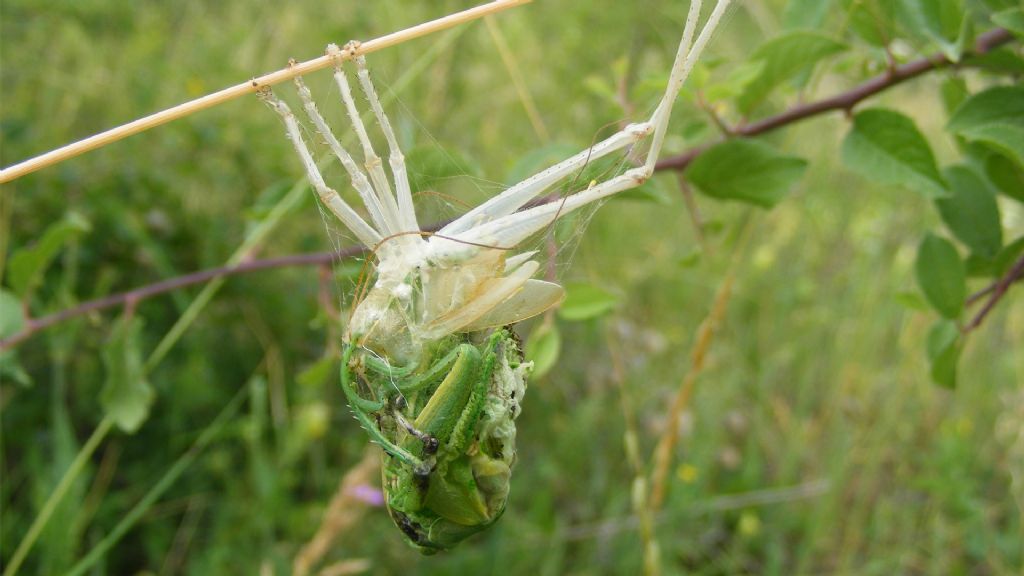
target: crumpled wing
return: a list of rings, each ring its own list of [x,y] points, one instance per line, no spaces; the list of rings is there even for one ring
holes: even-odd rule
[[[480,283],[477,297],[471,299],[461,306],[442,315],[423,327],[420,337],[425,338],[433,338],[442,337],[447,334],[465,331],[464,327],[473,322],[500,304],[520,290],[536,271],[540,265],[535,261],[528,261],[507,276],[488,280]]]
[[[540,314],[561,302],[564,297],[565,291],[560,285],[540,280],[529,279],[521,289],[481,316],[464,327],[463,331],[474,331],[513,324]]]

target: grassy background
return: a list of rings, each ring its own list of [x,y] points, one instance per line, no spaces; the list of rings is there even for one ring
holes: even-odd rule
[[[683,426],[669,498],[657,526],[667,573],[1019,574],[1024,564],[1024,392],[1024,302],[1010,297],[968,342],[955,392],[930,385],[923,350],[932,315],[902,304],[900,295],[915,290],[911,261],[921,234],[939,222],[932,205],[908,192],[871,185],[840,167],[837,156],[846,120],[830,116],[786,129],[766,141],[810,160],[809,171],[791,197],[769,213],[698,198],[708,233],[702,250],[671,173],[656,178],[668,203],[615,200],[597,212],[560,258],[559,279],[599,284],[621,298],[611,315],[581,323],[560,322],[563,354],[554,370],[531,384],[520,426],[519,460],[508,510],[495,528],[441,557],[423,558],[404,545],[382,509],[374,509],[330,548],[328,560],[368,558],[372,573],[635,573],[643,552],[629,506],[632,475],[623,453],[622,388],[632,400],[644,456],[664,429],[665,409],[686,371],[695,334],[731,261],[737,262],[735,291]],[[149,377],[158,392],[150,418],[136,435],[113,433],[98,450],[30,555],[23,573],[61,573],[90,550],[156,482],[241,389],[246,402],[177,482],[104,559],[97,573],[287,573],[293,557],[314,532],[342,474],[359,460],[367,440],[345,408],[333,371],[311,371],[341,330],[318,302],[318,271],[310,268],[271,271],[229,280]],[[289,58],[319,55],[327,42],[376,36],[474,4],[470,2],[157,2],[0,0],[3,165],[277,67]],[[48,273],[35,314],[224,262],[302,175],[276,117],[254,98],[244,98],[8,184],[1,197],[6,252],[30,243],[71,209],[93,224]],[[550,136],[535,133],[485,25],[478,23],[381,52],[369,60],[406,149],[463,158],[468,177],[446,179],[435,187],[473,202],[499,189],[530,152],[555,143],[584,149],[602,126],[626,115],[607,92],[627,57],[633,65],[629,96],[640,116],[652,106],[684,21],[684,2],[535,3],[497,18]],[[17,350],[33,384],[2,383],[2,554],[6,561],[63,471],[100,419],[101,350],[114,316],[106,312],[63,324],[33,338]],[[724,62],[742,62],[762,39],[780,33],[782,1],[750,1],[732,12],[710,51]],[[332,245],[310,193],[302,192],[259,249],[260,257],[328,249]],[[943,161],[954,158],[954,144],[942,135],[937,75],[892,90],[877,101],[915,116]],[[147,355],[198,293],[186,290],[139,304]],[[835,73],[815,75],[805,96],[830,94],[870,73],[874,55],[856,46]],[[685,104],[676,115],[669,153],[715,135],[704,116]],[[342,133],[341,106],[327,104],[329,74],[308,79]],[[348,297],[352,267],[340,266],[331,285],[334,298]],[[422,222],[445,216],[448,204],[427,198]],[[1010,238],[1024,230],[1022,213],[1006,205]],[[839,37],[846,32],[838,13],[823,28]],[[749,222],[745,248],[730,240],[742,222]],[[624,359],[621,387],[614,374],[613,351]]]

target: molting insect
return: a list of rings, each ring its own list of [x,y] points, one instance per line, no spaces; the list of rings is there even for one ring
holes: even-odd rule
[[[523,362],[521,345],[507,326],[541,313],[562,301],[563,290],[559,285],[531,278],[539,268],[533,252],[511,253],[519,244],[557,219],[595,201],[638,186],[650,177],[663,143],[674,100],[730,2],[719,0],[702,31],[694,38],[702,2],[693,0],[665,93],[649,120],[629,125],[603,141],[516,184],[432,234],[420,231],[402,153],[356,44],[327,47],[336,62],[334,77],[364,156],[361,167],[339,143],[301,79],[295,79],[299,96],[309,120],[345,169],[367,212],[368,222],[325,182],[302,136],[300,125],[288,106],[267,90],[261,94],[282,119],[320,201],[362,242],[373,250],[377,273],[371,289],[353,310],[342,353],[341,385],[355,417],[384,451],[383,484],[389,514],[411,544],[426,554],[446,549],[495,522],[505,510],[515,456],[516,424],[532,364]],[[555,201],[524,209],[528,203],[593,160],[630,148],[648,138],[652,141],[642,164]],[[390,180],[366,133],[342,61],[355,60],[356,76],[389,147]]]

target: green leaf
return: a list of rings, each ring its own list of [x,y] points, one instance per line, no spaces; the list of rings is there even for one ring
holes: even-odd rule
[[[336,378],[338,371],[336,364],[338,359],[335,355],[331,354],[322,357],[317,361],[300,372],[296,377],[296,381],[300,386],[307,387],[319,387],[329,378]]]
[[[878,47],[884,47],[890,43],[896,32],[894,28],[895,16],[895,6],[891,1],[881,2],[870,0],[849,0],[848,16],[850,28],[860,37],[871,45]]]
[[[758,60],[741,64],[732,70],[724,80],[712,84],[703,91],[705,100],[712,103],[730,99],[739,96],[748,86],[762,75],[765,67],[765,61]]]
[[[524,353],[526,361],[534,363],[531,377],[538,378],[543,377],[555,364],[560,354],[561,338],[557,325],[553,322],[540,322],[528,337]]]
[[[821,59],[845,50],[846,45],[833,39],[815,32],[805,31],[794,31],[772,39],[758,48],[750,58],[752,62],[760,61],[764,63],[764,68],[755,80],[749,83],[737,103],[741,111],[748,112],[766,97],[771,90],[781,83],[808,71]]]
[[[21,365],[14,350],[0,350],[0,382],[12,381],[26,388],[32,386],[32,379]]]
[[[1005,274],[1024,251],[1024,236],[1023,236],[1008,244],[997,254],[993,260],[993,275],[997,276],[1001,276]]]
[[[1019,37],[1024,38],[1024,9],[1018,7],[1005,10],[992,15],[991,18],[994,23],[1010,31]]]
[[[90,229],[88,222],[76,212],[69,212],[64,219],[49,226],[39,241],[32,245],[15,251],[10,259],[8,271],[8,284],[20,298],[26,301],[41,279],[44,272],[65,244],[74,237]]]
[[[818,0],[789,0],[783,13],[783,24],[786,29],[814,29],[819,27],[822,23],[828,11],[829,3]]]
[[[987,52],[983,54],[972,54],[964,59],[965,66],[1001,75],[1017,75],[1024,74],[1024,58],[1019,57],[1011,48],[1005,47],[1001,47]]]
[[[575,321],[585,320],[601,316],[613,309],[618,304],[618,297],[604,289],[595,285],[586,283],[574,283],[566,286],[567,295],[559,309],[559,315],[566,320]]]
[[[155,394],[153,388],[146,379],[142,361],[139,342],[142,325],[142,321],[136,316],[128,317],[122,316],[117,322],[108,341],[103,347],[102,356],[107,378],[101,393],[101,403],[108,417],[126,433],[134,433],[148,417]]]
[[[961,76],[951,76],[943,82],[940,89],[942,101],[947,114],[952,114],[970,95],[966,82]]]
[[[0,289],[0,338],[6,338],[23,330],[25,325],[25,319],[23,306],[21,300],[12,293],[4,289]]]
[[[958,61],[963,51],[963,46],[967,33],[965,18],[966,14],[962,0],[900,0],[900,15],[908,30],[935,43],[950,61]]]
[[[468,158],[454,151],[447,151],[434,146],[421,146],[413,149],[406,156],[406,163],[412,191],[417,192],[429,189],[435,184],[440,181],[463,176],[472,176],[480,174],[479,166]]]
[[[895,297],[896,302],[908,309],[920,311],[925,311],[930,310],[930,306],[917,291],[902,291],[896,294]]]
[[[947,195],[945,185],[936,165],[934,157],[928,143],[918,130],[911,119],[898,112],[886,109],[870,109],[858,113],[854,119],[853,127],[844,140],[842,147],[842,159],[849,167],[872,180],[887,184],[899,185],[919,192],[931,198]]]
[[[915,270],[918,282],[929,303],[943,316],[953,319],[958,317],[963,307],[966,296],[966,274],[964,265],[952,243],[946,239],[927,233],[919,248],[915,265]]]
[[[1024,203],[1024,170],[1007,157],[997,153],[993,153],[986,156],[984,164],[986,174],[991,182],[1004,194],[1019,201]]]
[[[970,254],[965,260],[968,277],[997,278],[1003,276],[1024,252],[1024,235],[1004,246],[996,255],[987,257],[976,254]]]
[[[707,195],[715,198],[741,201],[768,208],[772,207],[782,199],[802,176],[807,164],[805,160],[780,153],[767,144],[749,140],[730,140],[714,146],[698,156],[685,173],[686,178]]]
[[[999,210],[995,197],[983,179],[966,166],[954,166],[945,171],[946,180],[950,183],[951,194],[947,197],[935,199],[936,204],[943,220],[952,233],[973,252],[985,257],[994,256],[1002,246],[1002,232]]]
[[[960,334],[954,321],[942,319],[935,323],[930,330],[927,338],[926,345],[929,360],[931,364],[930,374],[933,381],[942,386],[950,389],[955,388],[956,380],[957,365],[961,350]]]
[[[989,89],[973,96],[959,107],[947,125],[947,130],[968,140],[982,142],[1010,158],[1019,166],[1024,168],[1024,86],[1001,86]]]

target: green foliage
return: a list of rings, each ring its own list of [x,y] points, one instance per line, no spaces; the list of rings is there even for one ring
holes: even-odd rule
[[[1020,40],[971,56],[972,40],[998,24],[1020,35],[1020,0],[945,1],[897,0],[753,0],[733,9],[675,108],[664,155],[707,147],[684,174],[699,190],[690,215],[674,173],[659,173],[627,201],[573,214],[554,227],[557,278],[571,289],[562,313],[518,327],[537,377],[517,422],[518,463],[507,509],[498,525],[445,555],[424,560],[401,544],[384,509],[373,504],[378,477],[358,486],[360,519],[329,546],[320,568],[365,558],[368,573],[634,574],[643,563],[631,502],[634,471],[621,448],[630,439],[646,465],[719,283],[732,266],[737,282],[686,413],[665,504],[656,524],[666,574],[777,574],[1020,573],[1024,562],[1013,428],[1020,420],[1021,283],[1013,283],[976,329],[971,324],[993,293],[988,289],[1024,255]],[[346,408],[337,380],[339,348],[363,264],[352,260],[327,273],[299,267],[240,275],[138,302],[129,321],[113,307],[63,321],[0,353],[0,562],[4,566],[79,453],[81,463],[19,573],[289,574],[297,552],[313,537],[343,476],[366,450],[365,434]],[[0,301],[0,336],[11,336],[34,319],[98,298],[230,262],[332,249],[351,240],[319,211],[277,120],[254,99],[241,99],[19,180],[0,189],[0,243],[7,249]],[[419,203],[441,206],[424,224],[449,217],[650,113],[662,88],[687,3],[534,3],[496,17],[551,140],[539,138],[486,28],[474,24],[373,53],[369,62],[415,180]],[[332,39],[374,37],[476,2],[338,3],[149,3],[0,1],[3,165],[281,66],[290,57],[314,57]],[[722,135],[797,105],[825,99],[936,50],[959,61],[957,66],[923,74],[856,104],[849,118],[833,112],[791,124],[754,141]],[[327,72],[306,77],[340,139],[360,156]],[[629,168],[624,155],[592,163],[557,194]],[[345,173],[328,162],[327,180],[349,198]],[[88,440],[106,414],[119,425]],[[746,244],[737,241],[738,222],[749,220]],[[921,194],[892,194],[895,185]]]
[[[968,140],[983,143],[1014,160],[1019,168],[1024,168],[1024,86],[993,87],[971,97],[959,107],[947,125],[948,130]]]
[[[532,379],[539,379],[546,375],[556,364],[561,350],[561,334],[555,322],[541,322],[530,333],[525,348],[525,360],[533,363]]]
[[[867,177],[882,183],[898,185],[917,191],[929,197],[937,197],[946,195],[946,186],[938,170],[929,144],[910,118],[894,110],[882,109],[870,109],[858,113],[854,118],[853,126],[843,142],[842,158],[847,165]]]
[[[915,36],[925,38],[933,42],[953,62],[959,61],[966,40],[969,22],[963,0],[898,0],[899,10],[907,29]]]
[[[130,434],[136,432],[149,416],[150,409],[155,397],[155,391],[147,380],[143,367],[140,338],[143,325],[142,320],[135,315],[121,317],[115,324],[110,337],[103,349],[103,362],[106,372],[106,380],[101,393],[101,403],[106,413],[121,430]]]
[[[1016,8],[1010,8],[992,15],[992,21],[996,24],[1011,31],[1019,37],[1024,37],[1024,9],[1018,7]]]
[[[947,240],[929,233],[925,237],[919,248],[915,268],[918,283],[931,305],[944,316],[951,319],[957,318],[962,310],[966,294],[965,271],[964,266],[953,244]]]
[[[955,323],[947,318],[936,322],[928,333],[926,344],[928,357],[931,364],[930,374],[933,381],[941,386],[951,389],[956,387],[957,367],[962,348],[960,333]]]
[[[25,323],[25,319],[21,302],[16,295],[6,290],[0,289],[0,338],[6,338],[21,331],[24,327]]]
[[[936,203],[943,220],[952,233],[973,252],[983,257],[993,257],[1002,247],[1002,232],[999,209],[995,196],[989,189],[984,180],[968,167],[962,166],[955,166],[945,170],[945,178],[950,186],[950,196],[936,199]]]
[[[755,79],[747,83],[744,91],[737,101],[741,111],[748,112],[768,95],[772,89],[782,83],[810,70],[818,62],[824,58],[837,54],[845,49],[845,45],[821,34],[805,31],[794,31],[772,39],[757,49],[751,57],[751,62],[762,62],[760,72]]]
[[[15,294],[23,300],[28,300],[34,290],[42,280],[43,273],[67,242],[90,229],[88,222],[76,212],[68,212],[62,220],[49,226],[36,244],[15,251],[11,256],[7,276],[7,282]]]
[[[698,157],[688,169],[686,177],[706,195],[723,200],[737,200],[766,208],[772,207],[785,197],[804,173],[807,164],[805,160],[780,153],[772,147],[761,142],[744,140],[732,140],[714,146]]]
[[[566,296],[559,308],[559,316],[566,320],[573,321],[581,321],[599,317],[608,313],[616,307],[619,302],[619,298],[605,289],[597,285],[589,283],[570,283],[565,286]]]
[[[986,174],[993,184],[1003,193],[1019,201],[1024,203],[1024,170],[1008,158],[1000,154],[994,153],[988,155],[984,161]]]

